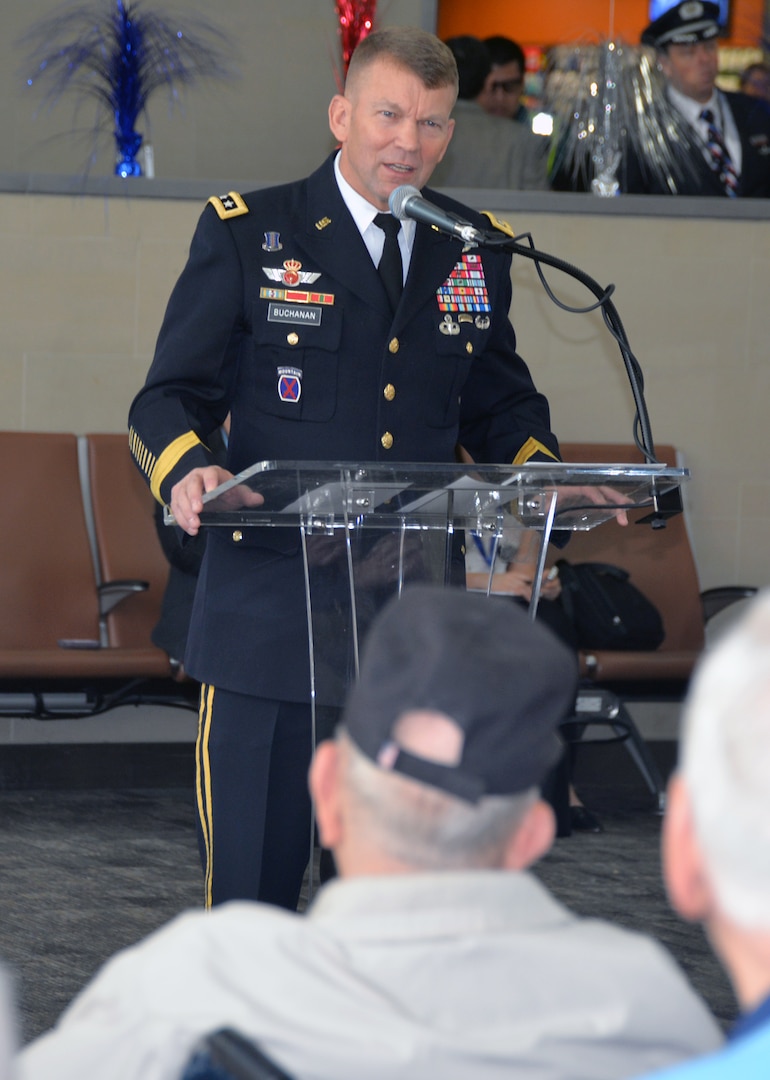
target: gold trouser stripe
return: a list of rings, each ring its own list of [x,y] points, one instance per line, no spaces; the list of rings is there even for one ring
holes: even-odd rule
[[[161,485],[167,476],[186,453],[196,445],[203,445],[197,435],[193,431],[188,432],[174,440],[159,456],[150,476],[150,485],[152,493],[159,502],[163,501],[160,492]]]
[[[532,457],[539,452],[544,454],[556,461],[559,460],[546,446],[531,436],[521,448],[513,460],[512,464],[519,465],[526,463]]]
[[[202,683],[200,693],[198,734],[196,744],[196,793],[198,810],[205,850],[204,891],[204,905],[207,909],[212,907],[213,853],[212,797],[209,751],[209,741],[213,708],[214,686]]]

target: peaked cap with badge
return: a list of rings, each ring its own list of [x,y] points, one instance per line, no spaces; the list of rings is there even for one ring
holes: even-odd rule
[[[722,135],[725,121],[731,120],[740,143],[740,170],[736,185],[729,192],[718,169],[713,168],[705,152],[705,134],[693,129],[690,121],[671,102],[661,102],[661,109],[667,110],[664,152],[654,143],[643,143],[643,151],[656,156],[657,167],[653,167],[633,140],[629,141],[624,156],[622,190],[630,194],[672,194],[671,182],[664,179],[669,174],[676,176],[675,190],[678,195],[724,197],[729,194],[743,198],[770,198],[770,107],[762,100],[741,93],[714,88],[720,122],[716,125]],[[719,35],[719,6],[710,0],[685,0],[660,15],[642,33],[642,43],[664,53],[671,47],[692,45],[702,42],[716,41]]]
[[[641,38],[642,44],[647,45],[663,50],[672,44],[690,44],[715,38],[719,35],[719,5],[709,0],[685,0],[669,9],[652,22],[643,32]]]

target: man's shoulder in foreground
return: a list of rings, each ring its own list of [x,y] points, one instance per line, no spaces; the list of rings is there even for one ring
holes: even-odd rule
[[[58,1027],[21,1054],[19,1080],[110,1076],[110,1080],[167,1080],[176,1077],[202,1034],[227,1025],[256,1041],[289,1072],[343,1080],[365,1073],[372,1080],[418,1080],[429,1062],[434,1075],[453,1080],[471,1075],[496,1080],[515,1068],[519,1080],[570,1077],[574,1080],[620,1080],[637,1067],[647,1071],[716,1047],[719,1037],[705,1010],[665,952],[644,937],[595,920],[577,919],[528,874],[483,871],[470,874],[441,873],[334,881],[322,891],[307,918],[258,905],[234,903],[207,913],[189,913],[110,962],[64,1015]]]

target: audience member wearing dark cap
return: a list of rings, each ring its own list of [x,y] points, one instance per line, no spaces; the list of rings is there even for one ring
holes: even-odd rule
[[[486,81],[492,69],[490,54],[482,41],[472,36],[459,36],[446,41],[455,58],[459,77],[459,94],[453,113],[455,124],[454,134],[442,161],[437,165],[432,176],[433,187],[447,187],[544,190],[548,187],[547,170],[548,140],[536,135],[525,125],[511,125],[506,117],[489,115],[479,103]]]
[[[744,94],[721,91],[716,86],[718,67],[719,6],[707,0],[684,0],[654,20],[642,33],[642,43],[656,49],[658,66],[666,82],[666,94],[680,124],[681,135],[669,136],[671,153],[680,173],[676,186],[677,194],[737,197],[770,197],[770,108],[762,101]],[[668,194],[658,169],[646,168],[630,150],[626,163],[623,190],[633,193]]]
[[[717,1026],[664,949],[647,938],[596,920],[578,919],[556,901],[527,869],[551,846],[554,816],[537,789],[558,754],[557,728],[573,698],[577,672],[573,654],[508,600],[430,586],[412,586],[382,609],[364,644],[360,678],[350,693],[338,734],[317,748],[309,779],[321,838],[336,854],[340,876],[322,887],[305,916],[253,902],[234,902],[207,912],[190,912],[109,963],[69,1009],[55,1029],[30,1045],[19,1057],[17,1080],[69,1080],[110,1076],[111,1080],[173,1080],[201,1035],[225,1026],[241,1031],[292,1076],[334,1080],[425,1080],[503,1080],[616,1080],[720,1045]]]

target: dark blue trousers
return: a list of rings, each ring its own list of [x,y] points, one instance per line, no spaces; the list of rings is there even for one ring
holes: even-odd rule
[[[198,810],[198,838],[205,879],[205,903],[207,907],[234,899],[254,899],[295,910],[312,844],[311,806],[306,779],[312,752],[311,711],[310,704],[272,701],[236,693],[204,684],[201,688],[198,737],[196,747],[196,798]]]

